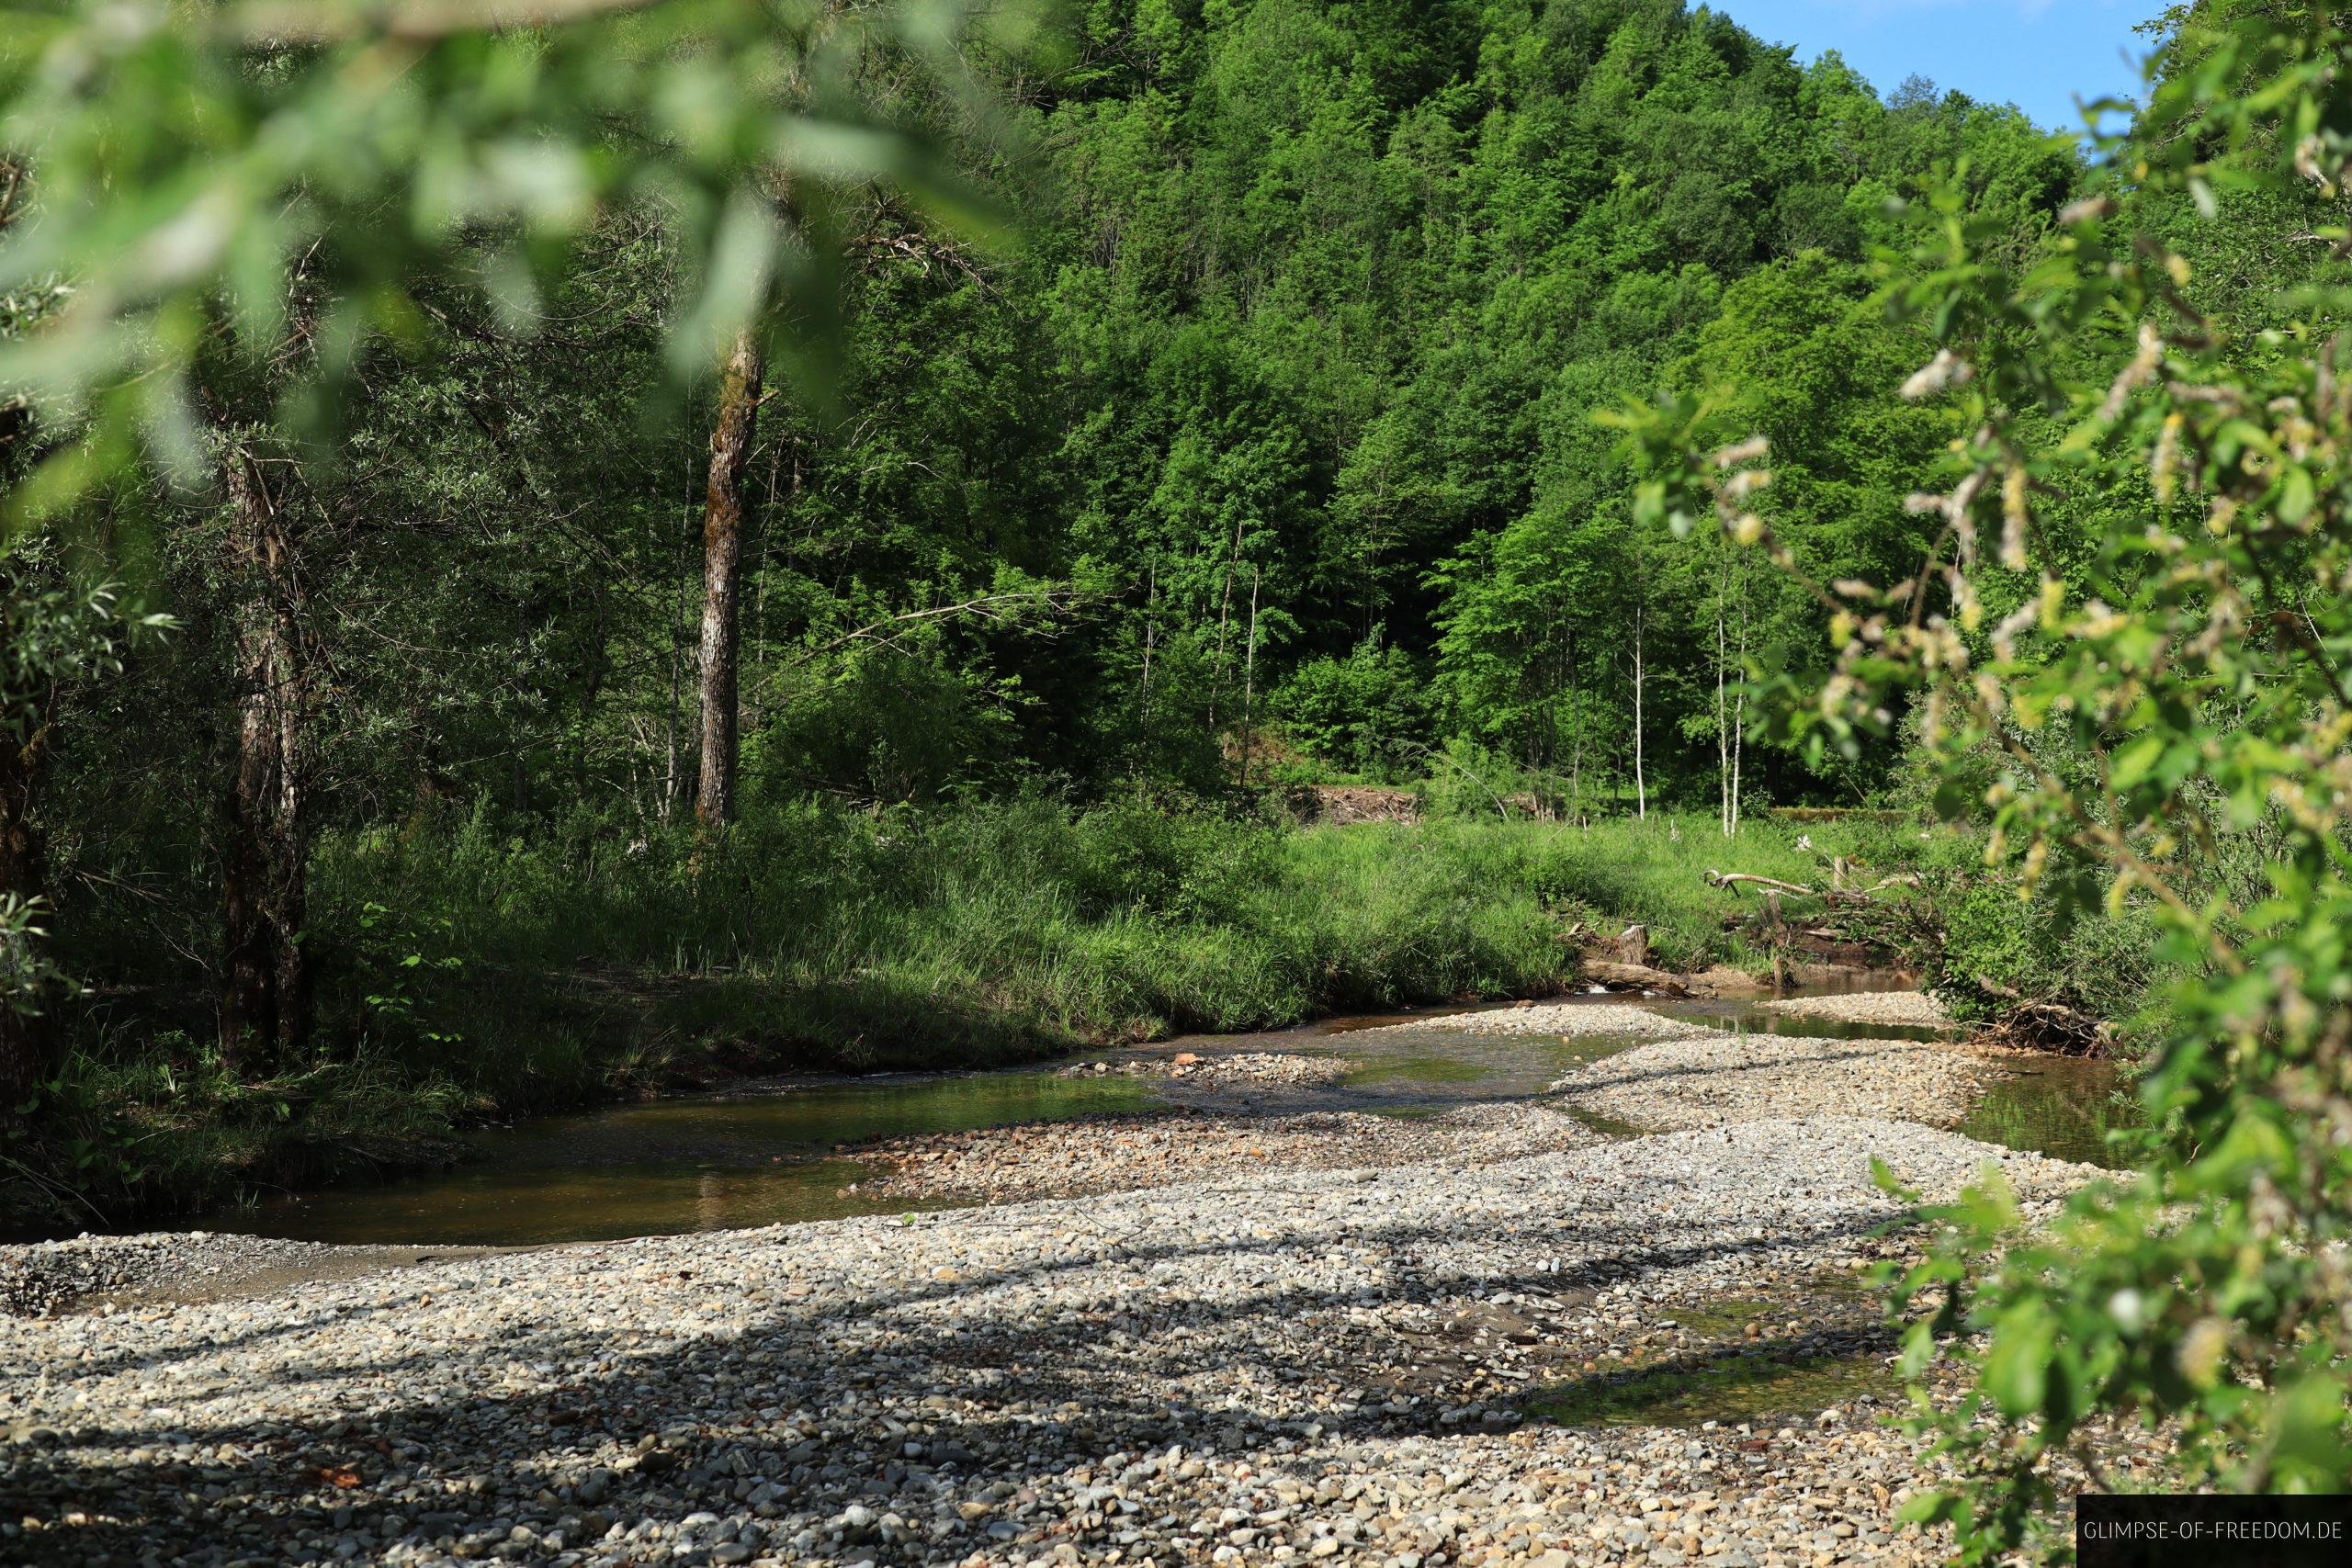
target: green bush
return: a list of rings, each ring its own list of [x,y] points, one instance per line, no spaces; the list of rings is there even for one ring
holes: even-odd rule
[[[1327,655],[1307,660],[1269,695],[1268,708],[1295,743],[1353,775],[1386,775],[1421,746],[1428,720],[1424,683],[1402,649],[1367,637],[1343,658]]]

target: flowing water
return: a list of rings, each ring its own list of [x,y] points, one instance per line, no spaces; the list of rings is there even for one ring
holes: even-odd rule
[[[461,1159],[448,1169],[374,1188],[339,1189],[235,1208],[202,1222],[215,1230],[343,1243],[532,1245],[789,1223],[903,1210],[910,1205],[867,1192],[856,1145],[865,1139],[1156,1111],[1153,1079],[1045,1068],[954,1077],[898,1075],[876,1079],[774,1086],[540,1119],[469,1134]],[[1359,1065],[1336,1084],[1296,1087],[1245,1083],[1223,1108],[1257,1115],[1344,1108],[1412,1119],[1469,1104],[1533,1098],[1567,1069],[1640,1043],[1632,1038],[1506,1036],[1447,1027],[1452,1010],[1343,1020],[1252,1035],[1189,1038],[1106,1057],[1243,1054],[1344,1055]],[[1962,1131],[1984,1141],[2083,1160],[2107,1160],[2103,1134],[2120,1122],[2109,1066],[2054,1058],[2030,1063],[1986,1095]],[[1668,1003],[1659,1010],[1724,1028],[1816,1036],[1934,1038],[1937,1032],[1789,1018],[1735,1003]],[[1634,1130],[1611,1122],[1596,1130],[1622,1135]],[[1397,1022],[1413,1028],[1367,1032]]]

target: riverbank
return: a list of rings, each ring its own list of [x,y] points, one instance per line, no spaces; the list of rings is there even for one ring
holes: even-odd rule
[[[82,1043],[37,1122],[40,1157],[0,1168],[0,1227],[72,1231],[190,1214],[241,1196],[372,1179],[447,1158],[451,1134],[469,1125],[711,1086],[778,1069],[978,1068],[1197,1031],[1238,1031],[1412,1003],[1550,995],[1576,982],[1586,943],[1642,924],[1662,964],[1769,966],[1721,921],[1726,898],[1702,879],[1723,845],[1669,818],[1592,826],[1465,821],[1299,829],[1202,814],[1028,802],[880,822],[820,811],[748,821],[718,842],[517,841],[469,823],[324,845],[313,894],[324,1033],[343,1041],[327,1061],[269,1076],[230,1075],[199,1041],[124,1021]],[[1758,823],[1739,840],[1741,864],[1784,876],[1810,875],[1847,844]],[[152,950],[126,929],[108,951]],[[71,928],[101,939],[109,928],[93,918]]]
[[[1876,1119],[1953,1129],[1995,1089],[2015,1077],[2020,1057],[1965,1042],[1735,1032],[1707,1021],[1595,998],[1454,1012],[1329,1034],[1326,1049],[1385,1056],[1378,1068],[1342,1056],[1204,1056],[1170,1076],[1169,1056],[1140,1055],[1099,1068],[1159,1078],[1173,1108],[1134,1117],[1082,1119],[880,1139],[836,1150],[882,1168],[868,1190],[912,1201],[1015,1201],[1103,1192],[1283,1168],[1324,1168],[1430,1162],[1465,1168],[1633,1135],[1765,1120]],[[1928,1013],[1897,992],[1825,998],[1835,1023]],[[1516,1052],[1539,1076],[1525,1091],[1495,1082],[1492,1066],[1464,1059],[1485,1041]],[[1366,1104],[1366,1078],[1400,1090],[1391,1104]],[[1287,1061],[1298,1071],[1235,1071],[1222,1065]]]
[[[1498,1563],[1923,1562],[1940,1552],[1892,1516],[1922,1473],[1911,1441],[1877,1425],[1892,1395],[1867,1303],[1836,1306],[1894,1209],[1870,1178],[1873,1155],[1934,1196],[1950,1196],[1996,1150],[1905,1122],[1773,1119],[1593,1145],[1480,1167],[1255,1173],[1090,1199],[633,1242],[434,1265],[257,1300],[0,1325],[9,1469],[27,1517],[0,1549],[66,1564],[154,1553],[205,1564],[235,1561],[443,1562],[466,1555],[590,1563],[1156,1562]],[[1765,1367],[1799,1382],[1834,1364],[1852,1372],[1806,1418],[1664,1428],[1641,1422],[1642,1379],[1713,1366],[1726,1416]],[[2089,1171],[2018,1153],[1999,1159],[2030,1211],[2051,1202]],[[1525,1414],[1633,1389],[1632,1425],[1547,1425]]]
[[[153,1553],[220,1568],[241,1560],[444,1564],[476,1557],[592,1565],[1417,1562],[1423,1568],[1939,1562],[1946,1545],[1894,1517],[1936,1465],[1884,1420],[1903,1407],[1881,1304],[1854,1281],[1908,1246],[1871,1160],[1939,1201],[1994,1163],[2033,1220],[2096,1170],[1920,1124],[1954,1113],[1945,1061],[1962,1073],[1962,1105],[2002,1076],[2004,1057],[1959,1043],[1726,1033],[1720,1020],[1589,999],[1123,1054],[1033,1079],[1086,1087],[1156,1084],[1176,1100],[1164,1110],[867,1145],[909,1201],[981,1206],[524,1250],[350,1248],[162,1235],[13,1250],[101,1273],[137,1259],[102,1312],[0,1323],[0,1453],[27,1502],[0,1549],[69,1565]],[[2099,1438],[2111,1473],[2154,1476],[2159,1441],[2122,1431]],[[1429,1117],[1325,1109],[1391,1089]],[[1445,1073],[1394,1087],[1385,1067],[1435,1071]],[[1853,1084],[1886,1103],[1851,1115]],[[1858,1017],[1898,1004],[1849,998]]]

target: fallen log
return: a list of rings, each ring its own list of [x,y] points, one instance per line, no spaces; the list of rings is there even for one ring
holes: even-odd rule
[[[1683,980],[1692,993],[1702,997],[1741,998],[1761,995],[1766,988],[1764,983],[1743,971],[1718,964],[1701,973],[1683,976]]]
[[[1768,888],[1807,897],[1816,896],[1815,888],[1755,874],[1724,873],[1710,869],[1704,874],[1704,879],[1710,886],[1736,888],[1739,885],[1753,884]]]
[[[1891,887],[1920,888],[1920,879],[1913,874],[1894,874],[1883,878],[1868,888],[1851,889],[1834,885],[1824,890],[1757,874],[1725,873],[1711,869],[1703,874],[1708,886],[1737,891],[1742,885],[1754,885],[1770,891],[1821,897],[1831,906],[1867,907],[1878,902],[1877,895]]]
[[[1589,961],[1583,965],[1582,974],[1585,978],[1607,987],[1653,990],[1668,996],[1686,996],[1688,988],[1680,977],[1647,965],[1603,961]]]

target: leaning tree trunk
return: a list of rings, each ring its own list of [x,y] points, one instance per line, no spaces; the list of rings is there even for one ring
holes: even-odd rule
[[[731,820],[736,809],[739,737],[740,588],[745,515],[744,473],[752,441],[763,375],[763,356],[756,333],[748,328],[738,336],[723,367],[718,416],[713,434],[704,528],[705,591],[701,633],[701,756],[695,810],[700,823],[716,826]]]
[[[229,552],[239,595],[235,623],[239,755],[227,805],[228,827],[222,867],[226,955],[220,1017],[223,1059],[235,1071],[259,1071],[300,1058],[308,1044],[311,1021],[311,976],[302,940],[307,916],[306,887],[309,828],[304,771],[310,672],[300,608],[300,590],[288,525],[247,454],[232,447],[223,471],[231,505]]]

